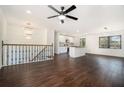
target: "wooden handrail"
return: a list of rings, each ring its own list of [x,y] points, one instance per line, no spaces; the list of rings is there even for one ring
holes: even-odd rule
[[[5,45],[12,46],[53,46],[51,45],[46,45],[34,44],[3,44],[4,47]]]
[[[53,46],[53,44],[49,45],[50,44],[46,45],[36,44],[7,44],[3,42],[5,41],[2,41],[2,46],[8,45],[9,47],[9,45],[12,46]]]

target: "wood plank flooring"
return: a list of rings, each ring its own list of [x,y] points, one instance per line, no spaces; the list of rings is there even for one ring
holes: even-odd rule
[[[25,64],[13,66],[5,67],[0,70],[0,86],[3,87],[81,87],[85,86],[90,87],[111,87],[111,86],[115,87],[124,86],[124,58],[111,57],[95,55],[87,54],[86,56],[74,59],[69,57],[67,54],[64,54],[60,55],[56,55],[54,61],[39,62],[35,63]]]

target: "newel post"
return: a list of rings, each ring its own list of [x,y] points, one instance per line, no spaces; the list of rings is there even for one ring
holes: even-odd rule
[[[2,41],[2,68],[3,66],[3,57],[4,55],[3,53],[4,49],[3,51],[4,47],[4,41]]]

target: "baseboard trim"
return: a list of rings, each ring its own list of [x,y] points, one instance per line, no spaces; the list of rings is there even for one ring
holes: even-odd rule
[[[68,54],[66,53],[58,53],[60,54],[55,53],[55,55],[59,55]]]
[[[120,58],[124,58],[124,57],[118,56],[113,56],[109,55],[99,54],[90,53],[86,53],[86,55],[95,55],[100,56],[113,57]]]

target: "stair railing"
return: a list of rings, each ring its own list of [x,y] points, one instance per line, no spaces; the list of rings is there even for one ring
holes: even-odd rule
[[[53,43],[52,45],[48,45],[32,44],[7,44],[2,41],[2,65],[4,66],[13,65],[26,63],[35,62],[49,60],[53,60],[53,55],[54,57],[53,52]],[[51,58],[48,57],[50,56]]]

